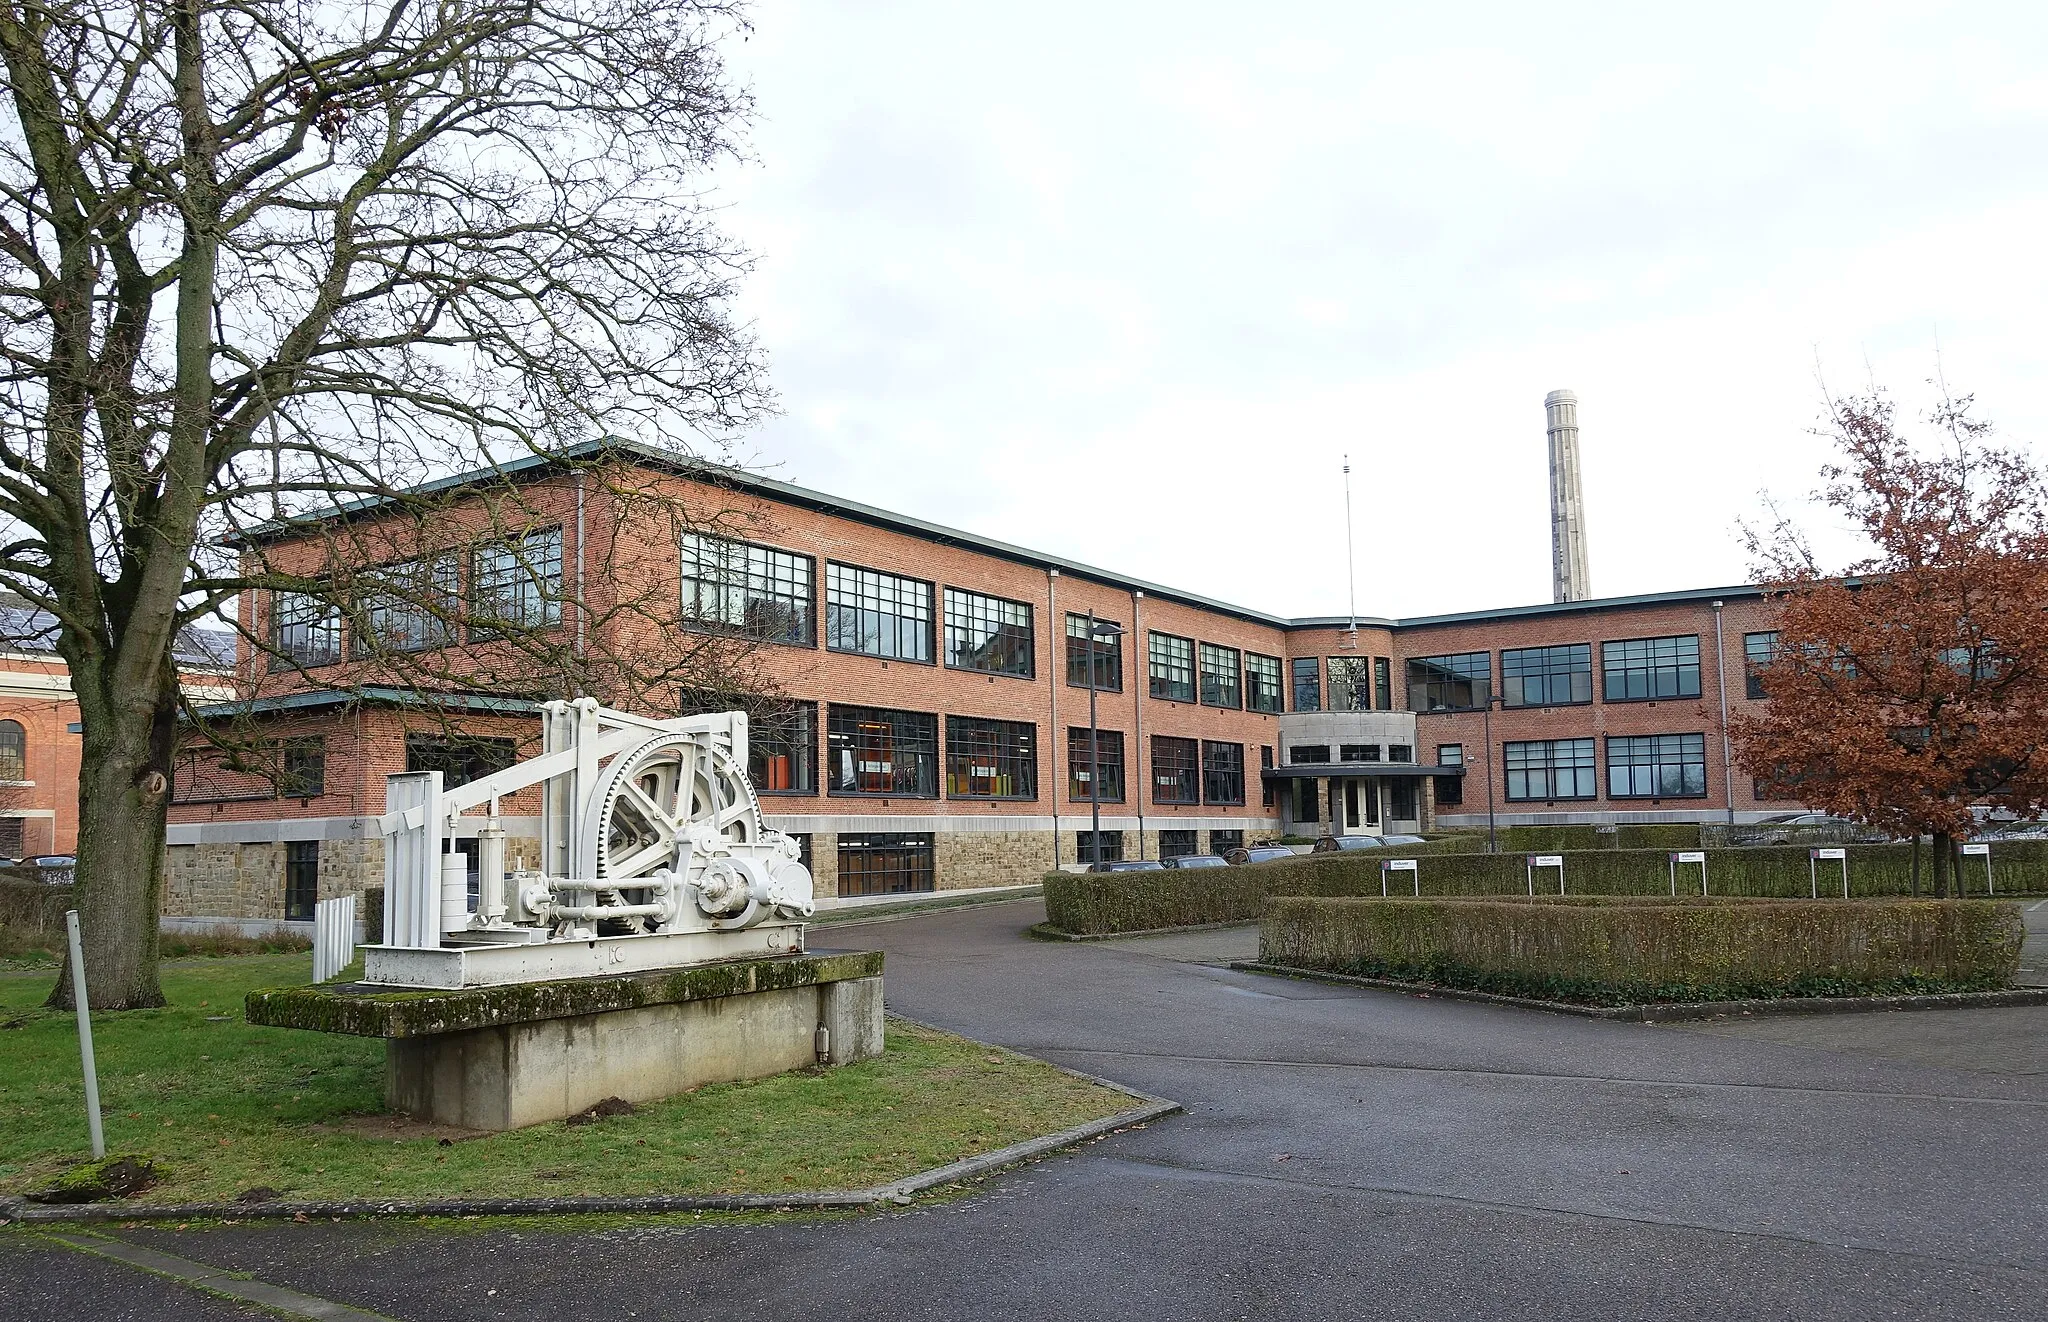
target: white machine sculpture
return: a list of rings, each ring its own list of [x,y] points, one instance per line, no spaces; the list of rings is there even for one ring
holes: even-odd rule
[[[814,913],[813,883],[793,839],[765,827],[747,774],[747,715],[738,711],[657,721],[603,708],[593,698],[544,704],[541,755],[446,791],[439,771],[387,777],[385,943],[365,948],[365,982],[400,986],[452,988],[646,971],[716,960],[801,952],[805,920]],[[507,836],[498,813],[500,799],[536,785],[542,792],[538,859],[506,858]],[[476,851],[476,901],[470,906],[468,845]]]

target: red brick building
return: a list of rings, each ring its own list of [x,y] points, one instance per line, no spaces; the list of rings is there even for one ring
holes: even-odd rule
[[[528,626],[630,647],[688,634],[743,637],[766,700],[752,724],[752,774],[769,824],[800,837],[826,895],[1016,883],[1076,859],[1207,852],[1261,837],[1484,824],[1508,822],[1710,820],[1786,809],[1729,780],[1724,718],[1747,701],[1744,648],[1766,646],[1762,598],[1746,587],[1401,620],[1285,619],[762,478],[676,468],[648,454],[637,469],[720,531],[677,534],[605,507],[606,489],[535,462],[522,472],[530,515],[513,530],[455,529],[430,558],[453,590],[504,594]],[[447,705],[509,756],[534,734],[531,704],[492,687],[451,699],[367,684],[345,621],[249,594],[240,617],[337,687],[322,692],[243,649],[238,710],[262,716],[298,769],[280,788],[195,772],[178,777],[171,838],[173,912],[300,917],[316,897],[357,888],[380,872],[383,775],[452,762],[437,734]],[[488,639],[414,639],[486,674]],[[662,617],[606,609],[631,593],[662,604]],[[1086,637],[1090,614],[1102,631],[1092,655]]]

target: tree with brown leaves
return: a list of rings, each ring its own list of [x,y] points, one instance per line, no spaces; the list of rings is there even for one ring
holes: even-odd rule
[[[1971,416],[1971,399],[1944,395],[1926,419],[1933,443],[1919,445],[1899,427],[1894,403],[1881,393],[1831,400],[1825,429],[1844,457],[1823,470],[1822,503],[1862,533],[1872,553],[1834,573],[1822,569],[1805,535],[1785,517],[1748,537],[1759,581],[1775,601],[1775,659],[1759,673],[1770,703],[1762,713],[1730,722],[1742,769],[1811,805],[1867,823],[1896,837],[1932,835],[1934,894],[1949,894],[1953,841],[1974,833],[1973,805],[2033,816],[2048,803],[2048,490],[2027,455],[1992,440],[1991,425]]]

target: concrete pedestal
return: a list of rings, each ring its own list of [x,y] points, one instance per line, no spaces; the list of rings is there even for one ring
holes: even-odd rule
[[[398,992],[361,985],[282,989],[249,996],[249,1022],[386,1037],[386,1103],[390,1107],[434,1122],[482,1130],[503,1130],[568,1117],[609,1096],[649,1102],[707,1083],[759,1078],[814,1064],[844,1065],[879,1055],[883,1045],[883,991],[880,952],[817,953],[725,962],[654,973],[444,992]]]

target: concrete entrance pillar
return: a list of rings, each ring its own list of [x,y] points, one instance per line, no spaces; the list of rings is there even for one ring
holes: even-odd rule
[[[1420,814],[1420,830],[1425,833],[1436,830],[1436,817],[1434,795],[1434,777],[1423,777],[1421,782],[1419,810]]]
[[[1340,809],[1331,796],[1331,779],[1326,776],[1316,778],[1316,801],[1320,820],[1326,827],[1336,816]],[[1335,834],[1332,830],[1325,829],[1319,834]]]

